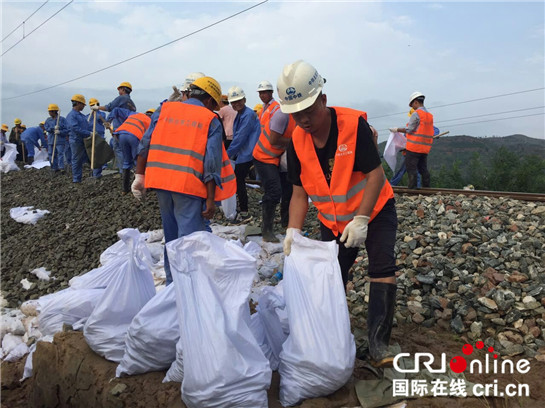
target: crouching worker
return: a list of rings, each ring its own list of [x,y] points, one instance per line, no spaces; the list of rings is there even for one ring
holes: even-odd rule
[[[214,215],[216,208],[215,202],[228,198],[236,193],[236,182],[234,172],[223,146],[222,137],[223,129],[219,119],[214,112],[219,106],[221,99],[221,89],[219,83],[211,77],[203,77],[195,80],[189,88],[189,99],[182,102],[164,102],[152,117],[151,124],[140,142],[132,193],[137,199],[141,199],[148,188],[156,189],[162,220],[165,242],[169,242],[197,231],[210,231],[209,221]],[[164,259],[167,286],[172,282],[172,276],[165,246]]]
[[[327,106],[327,96],[321,92],[325,81],[314,67],[302,60],[285,66],[277,85],[282,112],[291,114],[298,127],[292,132],[292,141],[288,148],[288,177],[294,186],[289,211],[289,223],[284,242],[284,252],[289,255],[295,231],[301,231],[308,209],[309,196],[317,208],[322,241],[336,240],[339,245],[338,257],[344,285],[349,281],[349,271],[358,254],[359,248],[365,244],[369,262],[370,287],[368,317],[369,357],[375,367],[391,366],[393,358],[388,352],[395,305],[396,289],[394,246],[396,237],[397,218],[393,191],[384,174],[372,131],[366,120],[366,113],[347,108]]]

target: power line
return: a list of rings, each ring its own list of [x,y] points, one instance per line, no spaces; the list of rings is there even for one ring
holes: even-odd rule
[[[527,115],[516,116],[486,120],[470,122],[448,125],[449,128],[452,127],[481,123],[492,122],[503,120],[511,119],[528,117],[535,116],[545,115],[545,111],[544,113],[531,114]],[[382,130],[378,130],[378,132],[389,131],[389,129],[380,129]],[[437,124],[441,123],[443,122],[439,122]]]
[[[9,51],[21,42],[46,23],[63,10],[75,0],[72,0],[64,6],[59,10],[38,26],[33,30],[9,48],[0,55],[3,56]]]
[[[537,91],[545,89],[545,87],[540,87],[542,88],[537,88],[528,90],[520,91],[509,93],[498,95],[474,99],[458,102],[441,105],[433,106],[429,107],[429,109],[433,109],[450,106],[461,104],[490,99],[518,94]],[[405,112],[401,112],[373,117],[368,118],[371,119],[376,119],[380,118],[393,116],[401,114],[405,114],[407,112],[403,111]]]
[[[212,27],[246,12],[263,4],[268,2],[268,0],[263,0],[263,1],[217,21],[183,36],[159,46],[129,58],[103,68],[64,82],[48,87],[42,89],[17,96],[13,97],[5,98],[1,100],[10,100],[30,95],[54,88],[87,77],[122,64],[157,50],[172,44],[186,38]]]
[[[538,107],[528,108],[513,110],[494,113],[482,114],[483,115],[467,116],[463,117],[454,119],[443,120],[436,123],[442,123],[454,121],[481,117],[495,115],[510,113],[519,112],[529,110],[540,109],[545,108],[545,106],[540,106]]]
[[[37,8],[39,9],[37,9],[21,23],[16,27],[8,34],[0,41],[2,42],[7,38],[20,27],[38,11],[46,4],[50,1],[48,0],[46,0],[42,5]]]

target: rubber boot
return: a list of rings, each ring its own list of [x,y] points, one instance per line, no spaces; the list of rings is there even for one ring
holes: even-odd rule
[[[289,200],[286,204],[283,200],[281,203],[280,211],[281,219],[281,224],[283,228],[287,228],[287,227],[289,223]]]
[[[130,192],[131,192],[131,170],[129,169],[123,169],[123,192],[126,194]]]
[[[397,285],[380,282],[370,282],[370,289],[367,324],[368,328],[369,352],[371,364],[375,367],[392,367],[394,357],[388,351],[388,347],[391,334],[396,298],[396,293]]]
[[[28,157],[27,158],[27,164],[32,165],[34,160],[34,157],[32,156]]]
[[[427,188],[431,187],[430,186],[431,178],[429,171],[426,171],[426,172],[422,174],[422,187]]]
[[[268,242],[278,243],[279,239],[274,235],[273,229],[274,219],[276,208],[276,204],[269,202],[263,202],[262,207],[262,233],[263,241]]]
[[[417,185],[417,174],[408,174],[408,189],[416,189]]]

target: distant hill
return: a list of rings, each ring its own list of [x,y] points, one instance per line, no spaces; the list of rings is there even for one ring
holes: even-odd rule
[[[489,166],[491,159],[500,147],[504,147],[521,156],[535,155],[541,158],[545,158],[545,139],[537,139],[518,134],[502,137],[479,138],[470,136],[462,135],[442,137],[435,140],[428,158],[428,167],[431,171],[438,170],[444,165],[449,169],[457,159],[461,162],[460,168],[463,174],[474,152],[479,153],[482,162],[485,168]],[[384,150],[386,142],[379,143],[379,150],[382,154]]]

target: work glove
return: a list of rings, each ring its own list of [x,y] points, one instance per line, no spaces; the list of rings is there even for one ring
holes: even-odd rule
[[[60,134],[60,130],[59,129],[55,129],[54,132],[55,135],[59,135]]]
[[[136,199],[141,200],[144,196],[146,192],[145,185],[145,175],[143,174],[135,174],[135,179],[132,184],[131,186],[131,190],[133,195]]]
[[[181,101],[182,94],[178,88],[174,85],[173,87],[172,85],[173,91],[173,93],[169,96],[168,100],[169,102],[176,101]]]
[[[349,248],[352,247],[358,247],[362,245],[365,241],[367,236],[368,227],[368,223],[370,219],[368,216],[358,215],[346,226],[339,241],[345,243],[345,247]]]
[[[390,132],[397,133],[398,129],[397,131],[398,128],[396,127],[393,127],[389,128],[389,130]]]
[[[60,130],[59,125],[56,125],[54,129],[57,130],[59,130],[59,128]]]
[[[295,228],[287,228],[286,233],[286,235],[283,242],[283,249],[284,253],[286,256],[290,255],[291,251],[291,246],[293,242],[293,237],[295,232],[296,232],[300,234],[301,233],[301,229]]]
[[[98,105],[94,105],[90,106],[90,109],[93,111],[98,111],[99,109],[99,105],[97,104]]]

